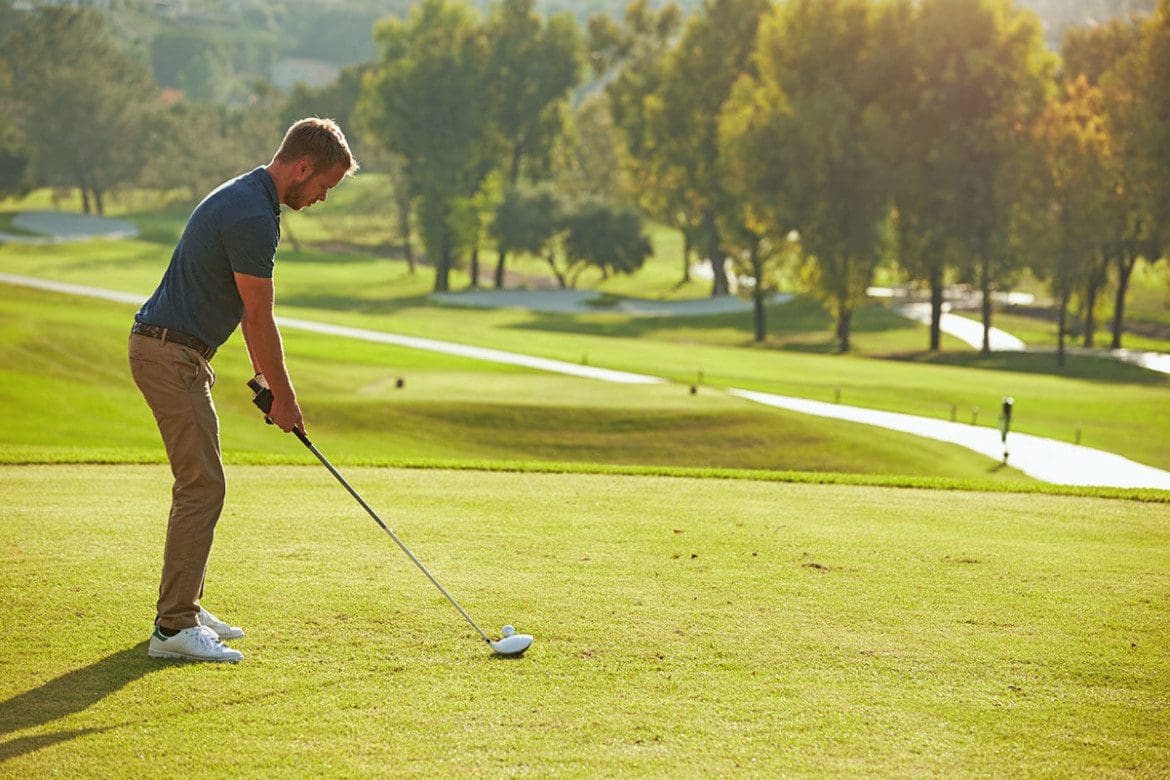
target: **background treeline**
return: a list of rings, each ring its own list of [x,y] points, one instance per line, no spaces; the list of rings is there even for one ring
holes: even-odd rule
[[[442,291],[453,267],[470,265],[477,282],[481,246],[496,248],[494,282],[503,286],[508,254],[521,251],[545,258],[561,284],[569,285],[585,266],[618,273],[635,271],[651,251],[640,226],[644,216],[678,229],[684,238],[684,280],[694,258],[710,265],[713,296],[729,293],[729,277],[744,277],[755,299],[757,338],[765,337],[765,301],[782,267],[797,274],[835,316],[839,347],[849,349],[852,317],[880,262],[892,263],[930,292],[933,314],[929,348],[938,349],[944,284],[962,280],[982,289],[984,329],[991,327],[991,295],[1026,269],[1049,282],[1058,307],[1062,358],[1068,308],[1076,301],[1087,313],[1085,340],[1092,344],[1094,302],[1112,279],[1116,292],[1112,343],[1120,347],[1127,282],[1136,263],[1161,258],[1170,229],[1170,0],[1149,13],[1066,30],[1059,57],[1049,50],[1037,15],[1005,0],[710,0],[685,6],[634,1],[618,13],[542,15],[533,0],[498,0],[484,6],[452,0],[427,0],[373,25],[374,57],[343,45],[376,9],[360,5],[232,4],[241,21],[221,36],[158,22],[152,37],[127,46],[114,26],[148,14],[135,3],[111,3],[113,10],[0,1],[0,187],[12,192],[36,186],[80,188],[86,208],[102,212],[107,194],[127,186],[187,191],[192,199],[246,167],[266,160],[283,125],[307,113],[335,116],[349,130],[365,168],[386,171],[398,207],[400,232],[413,268],[412,233],[417,232]],[[262,78],[239,87],[239,75],[263,60],[290,53],[331,57],[344,66],[330,83],[281,91]],[[191,3],[174,18],[224,18],[223,5]]]

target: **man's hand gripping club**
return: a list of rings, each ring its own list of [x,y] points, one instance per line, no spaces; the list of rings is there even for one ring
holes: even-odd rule
[[[258,374],[247,382],[248,387],[254,392],[253,402],[265,415],[266,424],[276,424],[286,432],[301,428],[294,423],[286,425],[278,423],[273,417],[274,396],[265,379],[263,374]]]

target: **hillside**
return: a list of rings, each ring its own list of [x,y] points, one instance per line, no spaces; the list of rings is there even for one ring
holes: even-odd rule
[[[328,5],[302,0],[240,0],[231,4],[200,0],[170,0],[166,2],[132,0],[120,3],[106,3],[116,34],[153,67],[162,86],[181,86],[181,72],[188,62],[208,57],[221,64],[217,71],[222,77],[232,72],[242,83],[261,76],[287,88],[290,63],[307,79],[324,80],[335,68],[373,59],[376,53],[371,31],[376,19],[407,14],[416,0],[339,0]],[[1089,24],[1116,16],[1145,13],[1154,9],[1157,0],[1016,0],[1041,18],[1049,45],[1057,49],[1068,27]],[[536,7],[546,14],[571,13],[583,26],[589,17],[603,13],[621,19],[628,0],[536,0]],[[687,14],[700,9],[703,0],[676,0]],[[470,0],[470,4],[486,12],[493,0]],[[317,61],[332,67],[314,70],[305,65]]]

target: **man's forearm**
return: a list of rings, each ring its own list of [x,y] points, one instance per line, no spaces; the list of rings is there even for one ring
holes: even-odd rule
[[[275,398],[290,400],[296,396],[286,368],[281,338],[275,320],[270,311],[261,311],[246,314],[240,325],[254,369],[263,374]]]

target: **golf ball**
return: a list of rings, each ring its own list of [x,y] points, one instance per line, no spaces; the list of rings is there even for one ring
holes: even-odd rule
[[[515,633],[515,629],[511,624],[503,626],[502,633],[505,638],[513,636]]]

